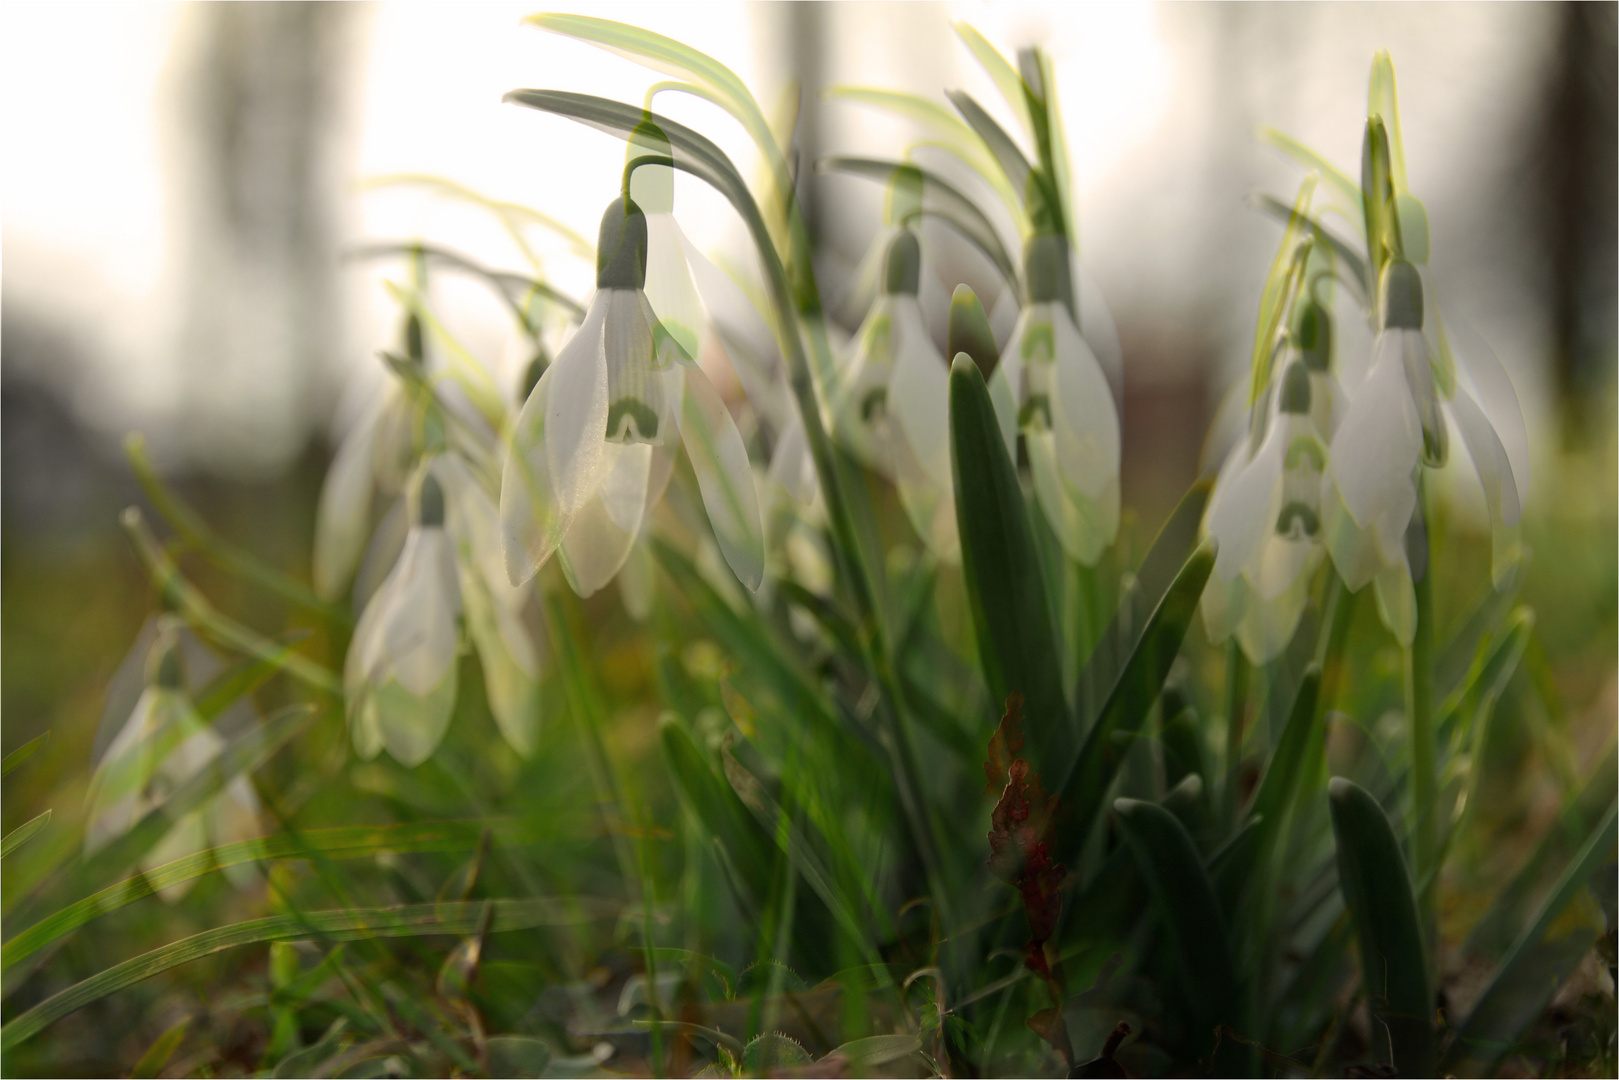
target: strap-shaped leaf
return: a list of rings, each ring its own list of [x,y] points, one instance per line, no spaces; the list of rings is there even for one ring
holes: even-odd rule
[[[1557,882],[1535,916],[1512,947],[1446,1053],[1440,1068],[1447,1072],[1464,1069],[1471,1074],[1483,1073],[1511,1048],[1520,1033],[1540,1014],[1556,988],[1585,956],[1598,933],[1590,923],[1573,926],[1553,940],[1547,940],[1561,914],[1594,873],[1613,859],[1619,803],[1611,803],[1604,817]]]
[[[1321,679],[1321,668],[1313,663],[1307,670],[1296,696],[1285,727],[1262,777],[1258,790],[1248,811],[1248,816],[1260,819],[1266,847],[1274,841],[1284,819],[1292,807],[1301,776],[1305,773],[1305,756],[1311,742]]]
[[[389,826],[358,826],[308,830],[237,842],[203,850],[148,870],[77,901],[13,936],[0,951],[0,968],[6,969],[53,941],[87,923],[170,886],[196,878],[215,870],[254,861],[319,857],[334,859],[365,857],[385,852],[400,853],[440,852],[475,849],[486,830],[494,844],[504,846],[532,843],[548,831],[529,821],[480,820],[416,823]]]
[[[820,168],[867,177],[887,184],[904,170],[920,175],[923,186],[923,214],[935,216],[949,224],[983,253],[996,267],[1006,281],[1016,289],[1019,280],[1016,265],[1004,246],[990,221],[968,197],[936,174],[914,164],[855,157],[828,157],[819,162]]]
[[[206,931],[127,960],[54,995],[20,1015],[0,1029],[0,1052],[8,1052],[57,1020],[112,993],[190,961],[242,945],[297,940],[342,941],[432,935],[464,935],[478,931],[488,917],[488,932],[512,931],[548,925],[565,925],[614,914],[620,906],[606,901],[577,898],[562,900],[549,898],[486,900],[379,908],[361,908],[272,916]],[[486,914],[486,906],[493,909],[492,919]]]
[[[1211,883],[1189,833],[1171,811],[1156,803],[1120,798],[1113,803],[1119,827],[1137,859],[1173,941],[1173,950],[1182,976],[1181,987],[1197,1019],[1192,1036],[1194,1051],[1200,1058],[1213,1045],[1215,1028],[1221,1023],[1240,1024],[1241,1007],[1235,967],[1228,940],[1226,925]]]
[[[1303,181],[1294,202],[1262,293],[1251,358],[1250,406],[1257,401],[1269,382],[1275,342],[1289,308],[1289,302],[1299,281],[1302,266],[1299,249],[1309,222],[1308,212],[1318,178],[1312,174]]]
[[[0,776],[7,776],[14,770],[34,756],[45,745],[51,733],[48,731],[29,740],[15,750],[5,756],[0,765]]]
[[[1128,747],[1130,737],[1139,732],[1161,690],[1188,631],[1214,563],[1215,547],[1212,540],[1205,542],[1188,558],[1150,617],[1094,724],[1090,726],[1078,755],[1058,791],[1062,806],[1055,841],[1057,859],[1067,862],[1078,852]]]
[[[1318,244],[1325,244],[1336,258],[1343,263],[1352,276],[1351,283],[1357,286],[1362,303],[1369,304],[1374,292],[1364,256],[1322,223],[1319,217],[1306,214],[1304,218]],[[1294,208],[1271,195],[1261,194],[1254,197],[1254,205],[1263,212],[1286,223],[1293,221],[1296,212]]]
[[[1329,783],[1331,816],[1336,845],[1340,887],[1353,917],[1362,960],[1362,986],[1375,1016],[1388,1031],[1395,1067],[1401,1076],[1434,1076],[1433,998],[1422,931],[1410,874],[1389,819],[1371,794],[1345,778],[1335,777]]]
[[[946,91],[946,95],[983,142],[1000,167],[1012,188],[1022,196],[1033,228],[1036,232],[1064,232],[1060,201],[1048,175],[1034,168],[1012,138],[971,96],[962,91]]]
[[[1068,758],[1073,744],[1053,623],[1047,603],[1048,590],[1033,539],[1027,507],[982,374],[971,358],[960,352],[952,363],[950,381],[951,454],[964,579],[977,640],[980,664],[993,701],[1003,703],[1014,690],[1024,696],[1027,733],[1032,737],[1040,767],[1048,772]]]
[[[1092,652],[1080,676],[1074,700],[1081,730],[1088,730],[1117,683],[1121,670],[1149,625],[1150,618],[1198,544],[1203,513],[1212,488],[1212,479],[1203,479],[1193,483],[1159,531],[1135,575],[1135,583],[1124,598]]]
[[[6,857],[30,839],[49,823],[53,812],[48,809],[4,836],[0,843],[0,859]]]
[[[1361,212],[1361,191],[1358,183],[1315,151],[1287,135],[1271,127],[1262,127],[1258,133],[1259,140],[1274,147],[1306,168],[1319,172],[1357,232],[1363,234],[1364,222]]]
[[[989,75],[1018,120],[1032,137],[1033,131],[1022,77],[1016,68],[976,29],[964,21],[958,21],[952,24],[958,35]]]

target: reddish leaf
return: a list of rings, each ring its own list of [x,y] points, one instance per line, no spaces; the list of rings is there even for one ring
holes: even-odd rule
[[[1005,706],[1005,711],[989,743],[988,754],[984,767],[986,776],[985,794],[993,794],[1007,783],[1010,766],[1024,746],[1024,739],[1021,727],[1021,714],[1023,699],[1021,693],[1014,691],[1008,696]]]

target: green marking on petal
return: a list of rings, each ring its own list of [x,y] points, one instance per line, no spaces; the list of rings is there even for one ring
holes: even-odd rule
[[[1050,430],[1052,423],[1049,395],[1043,394],[1033,394],[1019,411],[1018,424],[1020,428],[1036,428],[1040,430]],[[1034,423],[1038,417],[1039,423]]]
[[[1030,323],[1023,336],[1020,351],[1021,358],[1027,361],[1053,362],[1055,354],[1054,328],[1050,322]]]
[[[1300,535],[1295,530],[1296,525],[1303,536],[1316,536],[1320,526],[1318,514],[1311,508],[1300,502],[1288,502],[1282,509],[1278,517],[1276,528],[1277,533],[1283,535]]]
[[[1326,462],[1325,451],[1318,440],[1309,436],[1299,436],[1289,446],[1284,466],[1288,470],[1294,470],[1307,458],[1315,471],[1320,472],[1324,470]]]
[[[658,437],[659,418],[656,412],[644,402],[637,398],[626,397],[610,403],[605,436],[608,441],[628,443],[638,442],[651,443]]]
[[[697,349],[697,334],[682,324],[660,321],[653,325],[653,370],[668,370],[681,360],[694,362]]]
[[[869,391],[862,399],[860,403],[860,416],[863,421],[870,423],[886,414],[887,404],[887,389],[883,387],[876,387]]]

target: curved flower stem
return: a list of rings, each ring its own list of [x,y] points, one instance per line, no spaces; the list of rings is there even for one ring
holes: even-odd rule
[[[1404,681],[1406,711],[1409,722],[1412,777],[1411,841],[1413,881],[1427,882],[1418,895],[1419,913],[1430,942],[1430,954],[1436,953],[1434,892],[1437,886],[1438,854],[1436,820],[1437,778],[1433,672],[1434,660],[1432,582],[1434,572],[1432,547],[1429,543],[1425,570],[1414,582],[1417,612],[1415,632],[1411,646],[1405,652]],[[1423,479],[1418,475],[1418,503],[1430,538],[1432,525]]]

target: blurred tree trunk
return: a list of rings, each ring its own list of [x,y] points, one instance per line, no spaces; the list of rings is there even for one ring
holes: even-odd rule
[[[1554,55],[1537,156],[1547,290],[1564,445],[1577,446],[1602,429],[1605,384],[1613,379],[1619,332],[1616,292],[1619,288],[1619,252],[1616,248],[1616,206],[1619,201],[1619,177],[1616,173],[1616,144],[1619,140],[1619,45],[1616,39],[1616,4],[1571,2],[1561,5],[1558,47]]]
[[[324,410],[311,407],[341,340],[337,228],[348,153],[348,95],[363,9],[355,5],[312,3],[232,3],[195,6],[178,56],[177,134],[183,246],[180,340],[188,415],[203,429],[186,432],[186,441],[226,468],[276,469],[296,455]]]

